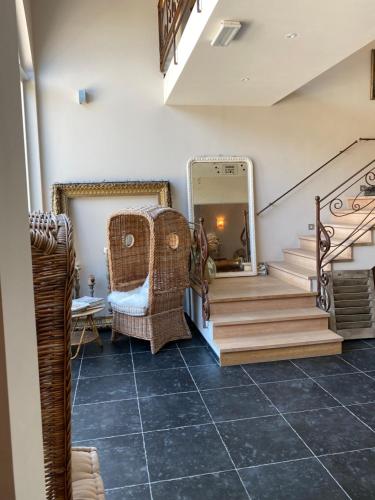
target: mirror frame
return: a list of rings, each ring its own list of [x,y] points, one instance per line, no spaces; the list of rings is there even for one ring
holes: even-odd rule
[[[249,226],[253,228],[249,235],[251,256],[252,269],[251,271],[229,272],[216,273],[216,278],[228,278],[248,276],[255,276],[258,274],[257,267],[256,244],[255,212],[254,193],[254,187],[253,162],[249,157],[241,156],[198,156],[190,159],[187,164],[187,184],[189,220],[194,222],[194,211],[192,185],[192,171],[194,163],[220,163],[241,162],[247,164],[248,176],[248,187],[249,201],[252,196],[252,203],[248,202]]]

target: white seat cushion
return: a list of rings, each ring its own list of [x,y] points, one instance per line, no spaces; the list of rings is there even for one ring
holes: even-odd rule
[[[149,279],[147,278],[142,286],[126,292],[113,291],[108,297],[108,301],[114,311],[130,315],[131,316],[144,316],[147,314],[148,306]]]

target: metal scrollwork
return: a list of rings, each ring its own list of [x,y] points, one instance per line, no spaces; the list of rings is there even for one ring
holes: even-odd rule
[[[199,291],[202,301],[202,316],[205,326],[210,317],[210,306],[208,294],[209,288],[206,269],[207,261],[209,256],[207,236],[203,224],[203,219],[200,219],[199,224],[194,223],[190,223],[192,227],[192,240],[190,266],[190,280],[193,286],[195,286]]]
[[[331,306],[331,301],[328,289],[330,277],[324,268],[325,264],[324,263],[326,256],[331,248],[331,238],[334,233],[334,229],[330,226],[325,226],[322,222],[318,221],[318,245],[319,253],[318,251],[317,274],[318,292],[317,303],[318,307],[327,312],[328,312]]]

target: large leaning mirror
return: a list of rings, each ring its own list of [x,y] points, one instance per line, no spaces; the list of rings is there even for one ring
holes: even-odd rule
[[[216,265],[216,277],[250,276],[257,274],[254,215],[253,174],[253,165],[250,159],[245,157],[199,157],[189,160],[188,165],[189,216],[191,221],[198,222],[202,217],[207,235],[209,250],[209,255]]]

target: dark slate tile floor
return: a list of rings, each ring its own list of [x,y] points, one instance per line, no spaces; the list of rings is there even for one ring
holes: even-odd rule
[[[343,355],[220,368],[214,355],[200,335],[194,331],[192,340],[169,343],[157,356],[151,355],[148,342],[124,337],[112,344],[109,331],[102,331],[103,351],[95,344],[86,345],[82,354],[72,362],[73,440],[75,445],[98,447],[107,500],[317,500],[375,500],[375,342],[363,340],[344,342]]]

